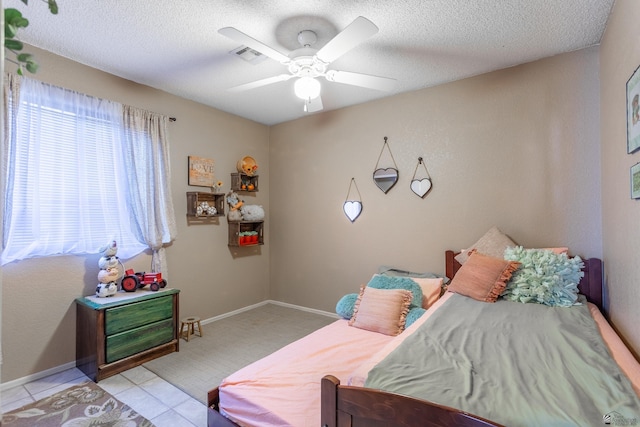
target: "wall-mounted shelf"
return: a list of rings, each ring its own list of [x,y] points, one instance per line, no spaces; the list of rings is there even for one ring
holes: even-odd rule
[[[257,192],[259,188],[258,183],[258,175],[249,176],[249,175],[238,173],[231,173],[231,190],[236,191]]]
[[[249,246],[264,245],[264,221],[228,221],[229,229],[229,233],[228,246],[238,247],[239,246]]]
[[[223,216],[224,214],[224,201],[225,193],[187,192],[187,216],[192,217],[203,218]],[[215,213],[214,213],[206,207],[211,207],[215,208]]]

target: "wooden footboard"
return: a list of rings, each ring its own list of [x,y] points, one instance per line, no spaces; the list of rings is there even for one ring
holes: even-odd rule
[[[221,414],[219,412],[219,389],[215,388],[208,392],[207,425],[209,427],[240,427]]]
[[[501,427],[501,425],[479,417],[452,408],[405,396],[362,387],[341,386],[339,380],[335,376],[327,375],[321,381],[321,427],[381,427],[391,425],[401,427],[448,427],[452,426],[465,427]]]

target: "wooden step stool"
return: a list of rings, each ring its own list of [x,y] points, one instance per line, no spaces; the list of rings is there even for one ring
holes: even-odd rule
[[[203,335],[200,321],[200,317],[189,317],[181,319],[181,325],[180,332],[179,336],[186,339],[188,342],[192,333],[195,337],[196,330],[195,326],[197,325],[197,331],[199,336],[202,337]],[[186,331],[184,330],[186,326]]]

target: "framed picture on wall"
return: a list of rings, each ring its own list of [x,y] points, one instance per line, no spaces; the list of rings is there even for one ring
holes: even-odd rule
[[[627,122],[627,152],[632,153],[640,148],[640,67],[638,67],[626,84],[626,100]]]
[[[206,158],[194,156],[188,156],[188,185],[195,186],[213,187],[215,178],[214,171],[214,160]]]
[[[633,199],[640,199],[640,163],[637,163],[631,167],[630,172],[631,197]]]

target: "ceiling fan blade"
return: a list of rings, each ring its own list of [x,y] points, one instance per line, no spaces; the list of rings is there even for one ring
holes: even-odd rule
[[[316,56],[321,60],[326,63],[332,62],[362,42],[378,32],[378,27],[366,18],[359,16],[350,24],[317,52]]]
[[[282,63],[289,63],[289,57],[257,40],[240,31],[233,27],[226,27],[218,30],[219,33],[233,40],[251,48],[273,59]]]
[[[322,110],[323,106],[322,101],[320,96],[316,97],[316,98],[308,100],[305,101],[304,110],[305,112],[310,113]]]
[[[247,83],[233,87],[228,89],[228,91],[233,92],[238,92],[252,89],[260,87],[279,82],[288,80],[294,76],[290,74],[282,74],[280,75],[263,79]]]
[[[397,81],[395,79],[364,74],[344,71],[329,70],[325,76],[328,81],[353,85],[377,90],[384,91],[390,91],[394,88]]]

